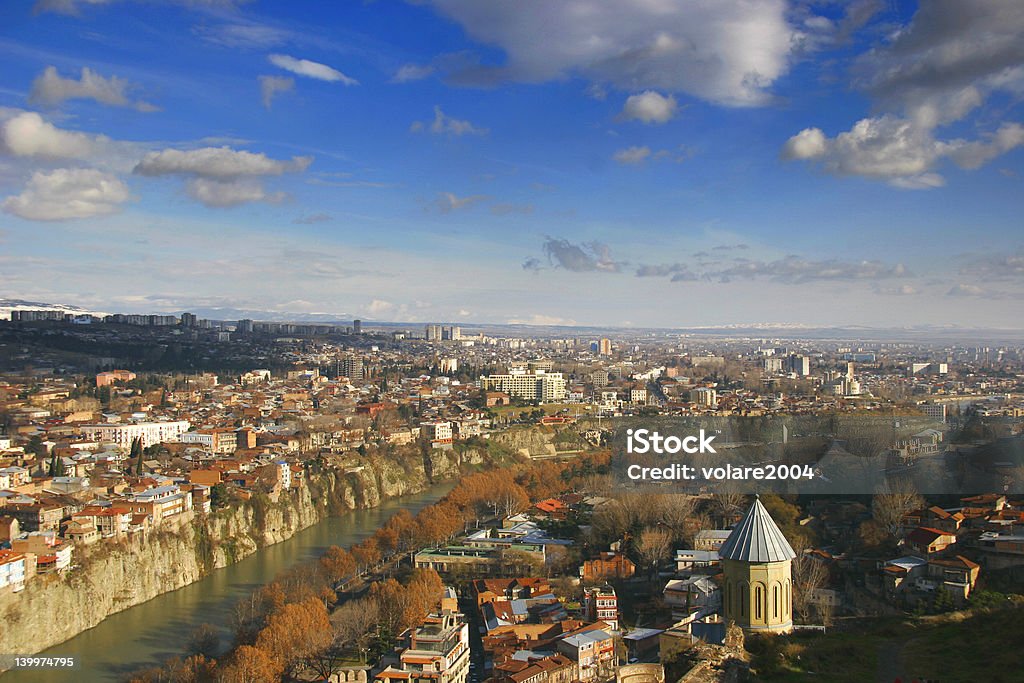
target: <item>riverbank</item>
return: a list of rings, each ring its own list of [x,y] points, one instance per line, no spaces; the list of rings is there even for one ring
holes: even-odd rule
[[[101,623],[107,617],[193,583],[262,549],[289,539],[298,532],[335,515],[348,511],[377,507],[384,501],[422,492],[433,482],[453,479],[463,467],[484,464],[488,454],[480,452],[437,451],[424,458],[412,449],[334,463],[335,467],[307,476],[298,487],[282,494],[276,503],[262,495],[207,514],[186,513],[144,536],[121,542],[101,542],[82,550],[75,559],[76,569],[60,575],[37,576],[21,593],[0,596],[0,614],[4,626],[0,631],[0,652],[30,654],[45,650]]]

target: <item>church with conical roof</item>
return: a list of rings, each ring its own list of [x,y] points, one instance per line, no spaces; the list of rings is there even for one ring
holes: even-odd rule
[[[792,561],[797,555],[758,497],[742,520],[733,530],[719,551],[724,574],[723,609],[726,622],[733,622],[747,632],[785,633],[791,631],[793,626],[792,603],[793,584],[792,577]]]

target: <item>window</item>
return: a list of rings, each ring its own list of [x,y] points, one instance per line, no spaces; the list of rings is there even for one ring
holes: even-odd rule
[[[762,586],[758,585],[755,589],[755,618],[760,620],[762,617],[762,610],[763,590]]]
[[[773,585],[773,612],[775,619],[779,618],[779,613],[780,591],[779,585],[777,583]]]

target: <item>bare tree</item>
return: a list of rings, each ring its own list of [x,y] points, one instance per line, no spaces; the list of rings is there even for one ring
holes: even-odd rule
[[[651,567],[653,573],[660,562],[670,558],[673,537],[671,532],[663,528],[656,527],[643,530],[637,540],[636,549],[642,561]]]
[[[900,536],[903,520],[908,513],[924,507],[925,501],[912,487],[908,482],[898,485],[888,484],[884,491],[875,495],[872,500],[872,516],[892,537],[898,540]]]
[[[823,562],[806,553],[800,553],[793,561],[792,565],[793,577],[793,607],[796,614],[805,620],[809,619],[811,615],[810,611],[815,592],[827,584],[829,577],[828,569]]]

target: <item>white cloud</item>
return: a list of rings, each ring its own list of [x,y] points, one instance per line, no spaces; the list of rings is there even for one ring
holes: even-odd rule
[[[616,151],[613,156],[613,159],[620,164],[628,164],[632,165],[641,163],[651,156],[651,149],[646,146],[633,146]]]
[[[433,74],[436,70],[435,66],[429,65],[405,64],[399,68],[393,77],[391,82],[399,83],[403,83],[421,80],[428,77]]]
[[[887,114],[860,120],[850,130],[828,139],[820,129],[810,127],[790,138],[782,148],[782,157],[791,160],[807,160],[819,162],[826,171],[838,175],[850,175],[885,180],[902,189],[926,189],[944,186],[945,180],[935,169],[943,159],[949,159],[962,168],[974,169],[1004,153],[1024,144],[1024,126],[1014,123],[1003,124],[995,133],[982,140],[969,141],[960,139],[942,141],[935,138],[933,131],[905,118]]]
[[[677,113],[677,102],[673,96],[664,96],[654,91],[649,90],[642,93],[630,96],[626,101],[620,116],[622,120],[637,120],[647,124],[663,124],[672,119]]]
[[[369,304],[363,307],[365,311],[371,315],[380,315],[388,312],[394,309],[395,305],[388,301],[380,299],[373,299]]]
[[[286,77],[262,75],[258,77],[261,94],[261,99],[264,106],[269,109],[275,96],[279,93],[291,91],[294,87],[294,78]]]
[[[94,136],[79,132],[60,129],[47,121],[36,112],[22,112],[0,124],[0,149],[15,156],[26,157],[37,157],[47,159],[88,159],[96,156],[109,147],[110,139],[102,135]]]
[[[654,89],[671,92],[685,92],[709,101],[732,106],[762,105],[770,101],[769,87],[789,70],[792,50],[801,33],[787,23],[788,4],[783,0],[574,0],[538,4],[525,13],[518,2],[503,0],[482,3],[477,0],[432,0],[436,10],[461,24],[473,40],[502,49],[506,57],[503,66],[467,65],[450,75],[456,82],[488,84],[501,80],[544,82],[576,74],[625,90]]]
[[[340,82],[347,86],[359,85],[358,81],[331,67],[324,64],[281,54],[271,54],[268,59],[272,64],[297,75],[330,82]]]
[[[829,140],[819,128],[809,128],[790,138],[782,149],[782,158],[815,160],[831,173],[881,179],[904,189],[927,189],[941,186],[946,182],[937,171],[942,160],[949,160],[964,169],[974,169],[1024,144],[1024,125],[1005,121],[997,129],[974,140],[944,139],[938,132],[942,127],[965,118],[998,91],[1019,99],[1024,93],[1024,4],[1013,0],[934,0],[921,4],[908,25],[893,32],[887,42],[862,56],[855,67],[855,85],[872,96],[883,113],[859,121],[849,130]]]
[[[263,154],[234,149],[225,146],[187,150],[167,149],[146,154],[133,170],[134,174],[146,176],[178,175],[189,176],[185,188],[187,195],[209,207],[230,207],[249,202],[261,202],[280,203],[288,196],[281,192],[267,192],[262,185],[262,177],[304,171],[312,161],[312,157],[294,157],[289,160],[274,160]]]
[[[95,169],[57,169],[49,173],[35,172],[20,195],[8,197],[2,204],[2,210],[28,220],[53,221],[108,215],[117,211],[130,197],[127,186],[115,176]]]
[[[192,198],[209,207],[218,208],[225,208],[237,206],[244,203],[255,202],[280,203],[286,199],[287,195],[281,192],[268,193],[259,181],[250,178],[226,180],[200,177],[188,179],[185,186],[186,193]]]
[[[485,128],[477,127],[467,120],[456,119],[444,113],[440,106],[434,106],[434,120],[428,123],[417,121],[410,126],[411,132],[420,132],[427,130],[434,134],[445,134],[457,137],[465,135],[486,135],[489,131]]]
[[[448,213],[465,208],[482,201],[489,199],[488,195],[474,195],[463,197],[459,197],[453,193],[449,192],[443,192],[438,194],[433,205],[442,213]]]
[[[294,157],[290,160],[277,160],[269,158],[263,153],[255,153],[223,146],[187,150],[167,149],[146,154],[134,169],[134,173],[146,176],[154,176],[176,174],[193,175],[212,178],[233,178],[241,176],[257,176],[278,175],[305,170],[312,161],[312,157]]]
[[[160,110],[156,106],[140,100],[134,101],[128,97],[127,91],[132,87],[127,80],[113,76],[107,78],[86,67],[82,68],[79,79],[60,77],[55,66],[48,66],[40,76],[33,82],[29,96],[30,102],[47,106],[57,106],[67,100],[76,99],[89,99],[106,105],[122,107],[132,107],[143,112],[151,112]]]

